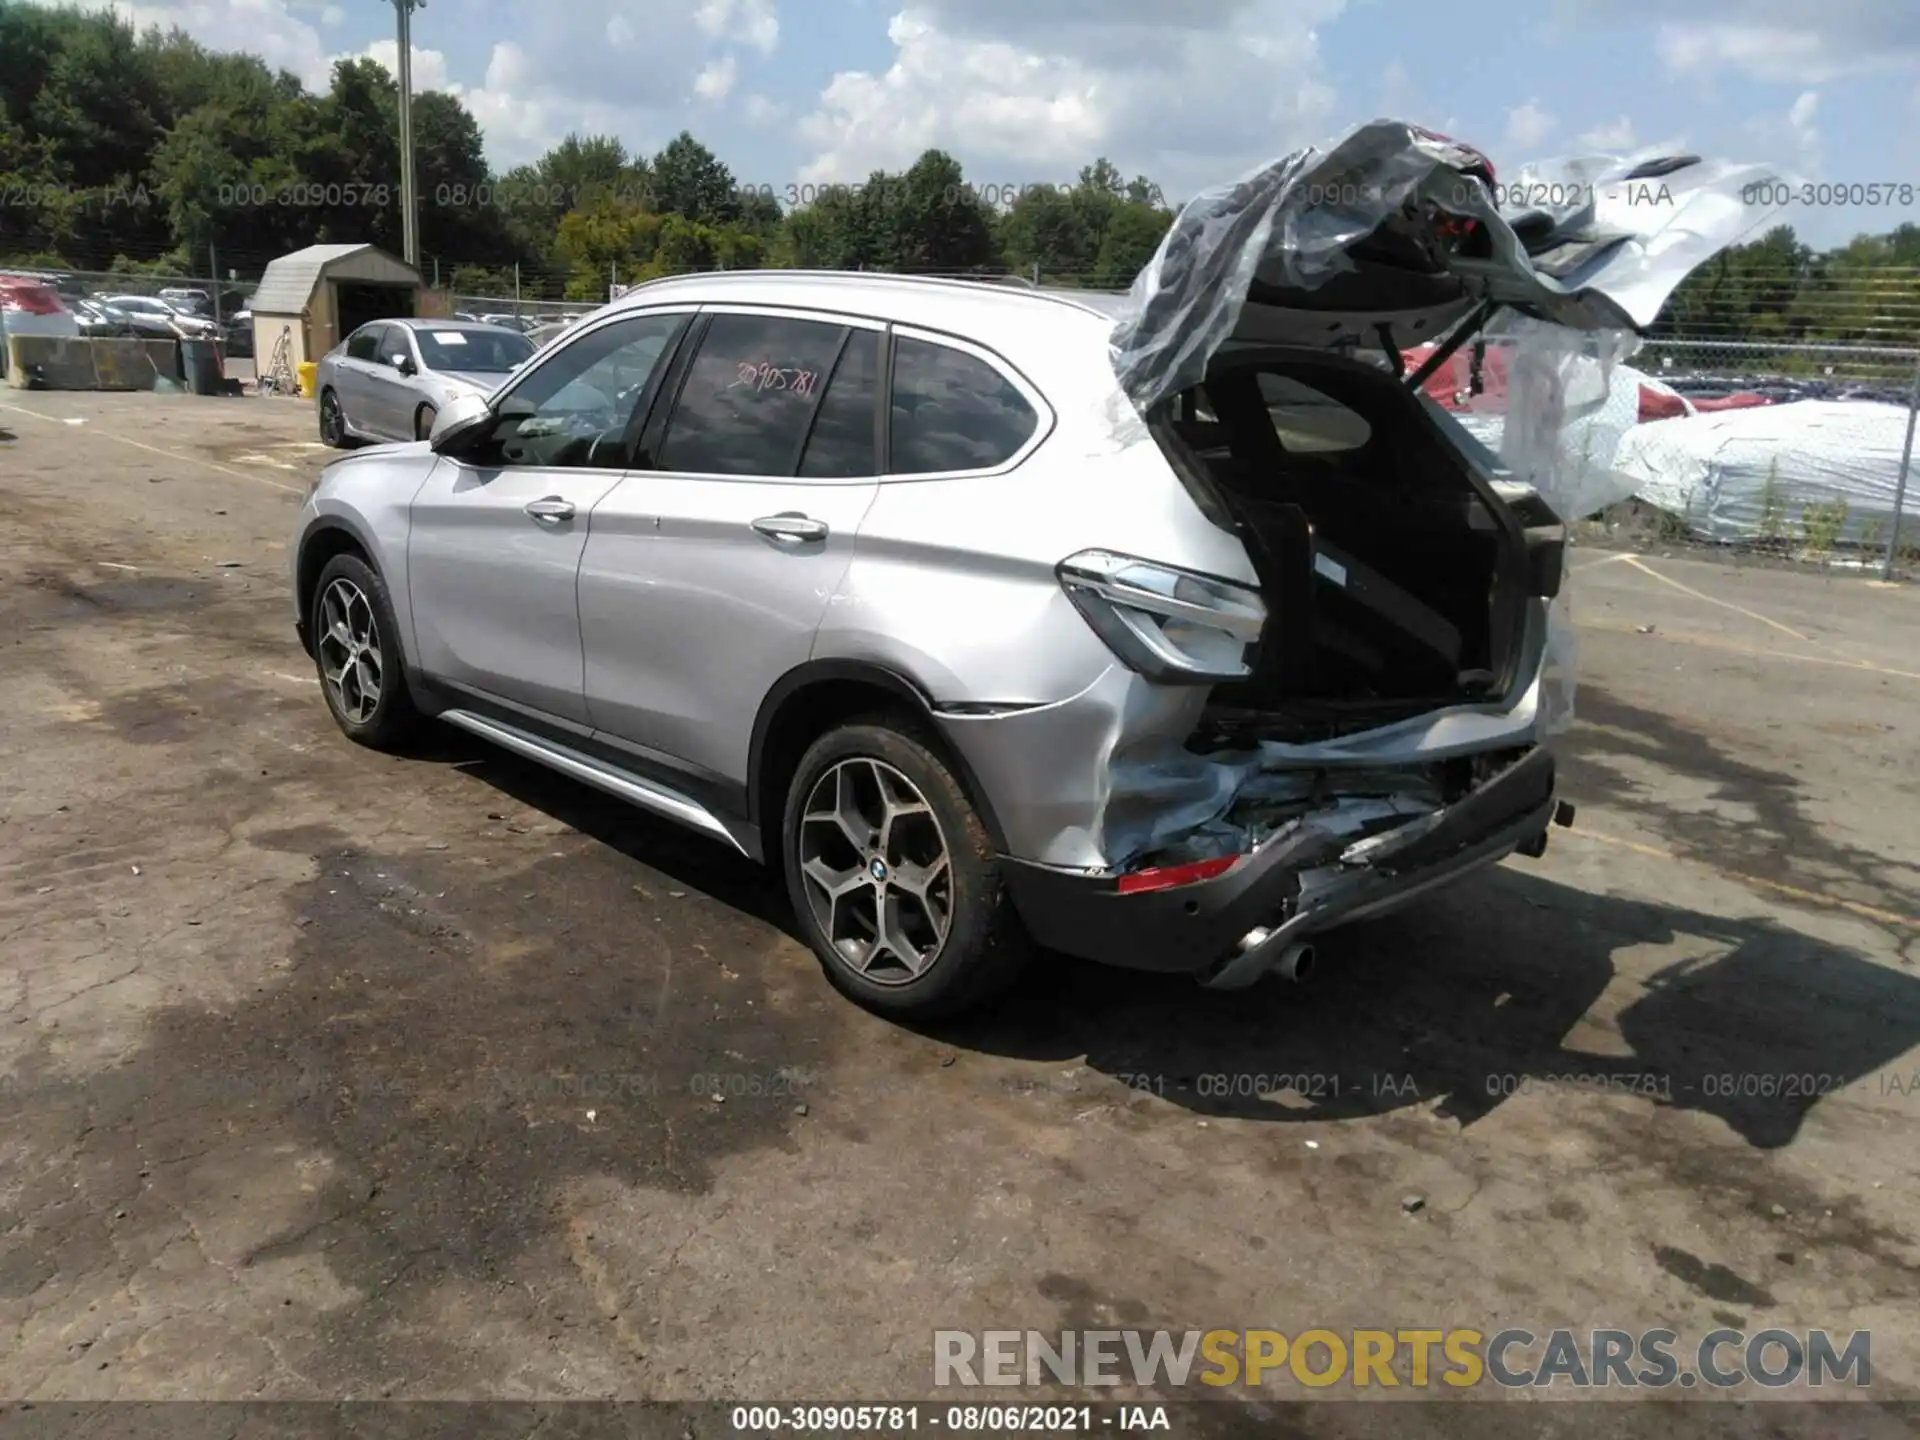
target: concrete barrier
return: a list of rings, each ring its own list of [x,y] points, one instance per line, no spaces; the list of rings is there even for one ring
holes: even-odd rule
[[[37,386],[59,390],[143,390],[151,388],[156,373],[178,381],[181,375],[179,348],[175,341],[111,338],[90,339],[10,335],[5,338],[8,352],[7,379],[14,388]]]

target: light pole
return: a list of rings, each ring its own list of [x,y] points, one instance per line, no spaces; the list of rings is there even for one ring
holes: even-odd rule
[[[397,50],[399,101],[399,128],[404,260],[417,269],[420,264],[412,108],[411,63],[411,16],[413,9],[424,8],[425,0],[393,0],[397,13]]]

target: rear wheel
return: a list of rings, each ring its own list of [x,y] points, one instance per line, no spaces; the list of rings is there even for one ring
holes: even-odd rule
[[[385,586],[377,572],[355,554],[340,554],[328,562],[317,581],[310,613],[314,656],[327,705],[340,729],[353,741],[382,751],[398,748],[416,730],[420,718],[408,688],[397,638],[398,630]]]
[[[417,410],[415,418],[415,440],[425,440],[429,438],[437,416],[437,409],[432,404],[424,404]]]
[[[887,716],[834,728],[807,751],[794,774],[784,811],[783,852],[787,889],[804,932],[833,985],[865,1007],[889,1016],[920,1019],[948,1015],[984,1003],[1014,983],[1031,948],[1005,890],[994,847],[950,765],[915,727]]]
[[[344,414],[336,393],[329,387],[321,393],[319,407],[319,431],[322,442],[331,448],[347,448],[348,438]]]

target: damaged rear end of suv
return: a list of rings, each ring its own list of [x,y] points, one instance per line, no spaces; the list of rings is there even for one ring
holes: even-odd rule
[[[1553,442],[1569,416],[1568,366],[1619,353],[1691,270],[1766,218],[1739,203],[1740,189],[1772,171],[1680,156],[1572,168],[1552,183],[1553,209],[1499,208],[1493,167],[1477,151],[1415,127],[1380,121],[1189,203],[1128,297],[1059,296],[1108,320],[1107,382],[1061,402],[1053,436],[1030,461],[1014,552],[1038,559],[1053,536],[1085,538],[1053,567],[1068,608],[1034,618],[1022,641],[1074,673],[1066,624],[1097,637],[1106,664],[1065,700],[935,705],[935,717],[997,817],[1005,888],[1031,938],[1057,951],[1136,968],[1185,973],[1222,990],[1309,971],[1317,933],[1380,913],[1515,853],[1538,857],[1573,809],[1557,797],[1550,736],[1572,716],[1572,629],[1563,594],[1568,506],[1588,493],[1567,476]],[[1422,391],[1432,369],[1501,328],[1521,343],[1503,453],[1493,455]],[[1417,372],[1402,356],[1430,347]]]

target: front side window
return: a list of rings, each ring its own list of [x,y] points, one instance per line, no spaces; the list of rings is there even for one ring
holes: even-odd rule
[[[411,358],[405,327],[396,325],[386,327],[379,344],[378,357],[381,363],[390,365],[398,358]]]
[[[847,326],[759,315],[724,313],[713,317],[671,413],[660,453],[659,469],[681,473],[779,477],[793,476],[829,378],[849,334]]]
[[[349,337],[346,349],[347,357],[354,360],[372,362],[377,359],[381,337],[385,326],[371,325],[362,328]]]
[[[1011,459],[1027,442],[1038,426],[1039,416],[1018,389],[994,367],[973,355],[948,346],[901,336],[894,349],[889,472],[897,476],[991,469]]]
[[[629,462],[628,431],[655,375],[689,317],[684,314],[649,314],[622,319],[592,330],[558,350],[499,401],[495,425],[485,440],[461,458],[477,468],[538,467],[625,469]]]

